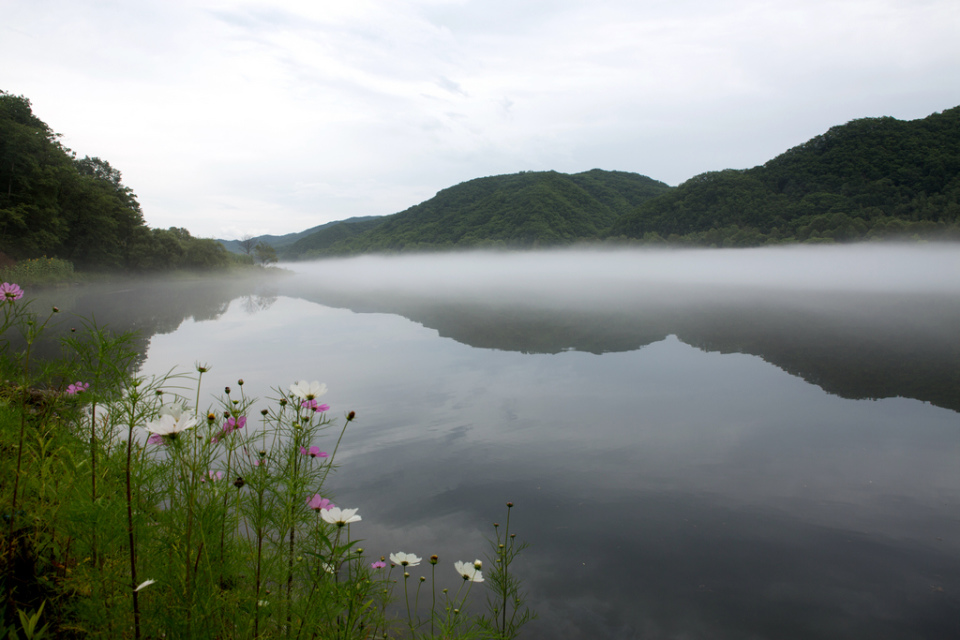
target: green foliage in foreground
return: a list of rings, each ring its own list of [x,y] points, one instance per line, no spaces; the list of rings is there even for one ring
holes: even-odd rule
[[[0,637],[129,638],[514,638],[531,616],[511,564],[524,547],[510,531],[509,503],[505,528],[496,527],[484,581],[481,561],[454,564],[431,557],[430,582],[410,580],[409,569],[423,560],[410,554],[390,554],[392,562],[366,556],[352,529],[362,526],[357,510],[332,507],[324,484],[334,466],[341,439],[356,415],[351,411],[336,427],[317,398],[325,392],[325,384],[298,382],[256,411],[256,400],[244,394],[242,379],[204,411],[199,411],[204,364],[193,375],[147,379],[129,373],[134,359],[129,335],[115,335],[91,322],[63,341],[64,361],[38,366],[31,351],[58,313],[33,314],[18,288],[5,286],[0,301],[0,425],[0,590],[4,597]],[[488,586],[487,615],[471,614],[470,596]],[[11,351],[10,333],[20,335],[23,348]],[[330,454],[319,449],[325,435],[332,435]],[[456,583],[452,589],[440,589],[445,573]]]
[[[919,120],[906,122],[887,117],[856,120],[830,130],[764,164],[748,170],[725,170],[698,175],[667,193],[646,203],[614,222],[608,236],[657,243],[665,241],[705,246],[750,246],[788,242],[845,242],[857,240],[908,237],[960,237],[960,106]]]

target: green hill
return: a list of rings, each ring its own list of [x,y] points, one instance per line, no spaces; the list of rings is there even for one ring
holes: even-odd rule
[[[327,224],[312,232],[304,234],[294,242],[282,248],[279,255],[281,259],[289,259],[293,260],[321,254],[335,244],[375,227],[383,222],[384,218],[369,216],[352,218]]]
[[[566,244],[577,240],[596,238],[616,220],[642,203],[671,189],[665,184],[637,174],[595,170],[572,175],[555,172],[528,172],[475,179],[438,192],[436,196],[403,212],[382,218],[370,227],[337,225],[302,239],[292,246],[288,258],[294,252],[301,258],[369,252],[424,250],[489,246],[524,247]]]
[[[0,91],[0,256],[3,262],[38,258],[44,256],[65,260],[84,270],[160,271],[177,268],[200,269],[222,268],[235,263],[220,244],[211,239],[196,238],[183,228],[152,229],[147,226],[135,192],[122,182],[122,174],[107,161],[94,157],[77,158],[75,153],[60,143],[60,136],[34,114],[29,99]]]
[[[377,216],[365,216],[361,217],[353,217],[348,219],[329,222],[303,231],[280,235],[272,235],[248,236],[251,248],[261,242],[271,246],[282,256],[284,251],[289,247],[304,238],[338,225],[356,223],[381,219]],[[243,240],[231,240],[217,239],[229,252],[236,254],[244,254],[248,252],[244,250]]]
[[[775,242],[831,242],[893,236],[960,235],[960,106],[916,121],[902,121],[888,117],[856,120],[834,128],[756,168],[744,170],[726,170],[699,175],[615,221],[609,235],[655,242],[664,240],[689,244],[724,246],[751,246]]]

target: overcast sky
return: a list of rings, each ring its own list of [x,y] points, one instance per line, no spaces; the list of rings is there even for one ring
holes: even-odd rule
[[[856,118],[888,115],[911,120],[960,105],[960,4],[957,0],[343,0],[250,0],[0,0],[0,90],[29,97],[35,111],[75,152],[108,160],[137,194],[150,227],[182,226],[199,236],[233,238],[246,234],[285,234],[349,216],[394,214],[433,196],[438,190],[478,177],[528,170],[584,171],[595,168],[636,172],[675,185],[705,171],[756,166],[833,126]]]

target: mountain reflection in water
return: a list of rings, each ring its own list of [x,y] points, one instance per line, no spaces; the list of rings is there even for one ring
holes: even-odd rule
[[[946,246],[727,252],[480,254],[329,261],[292,267],[298,274],[255,283],[180,282],[99,294],[87,287],[75,298],[101,322],[145,329],[143,371],[155,374],[199,360],[211,363],[210,390],[245,378],[245,391],[267,398],[270,387],[303,378],[327,381],[333,416],[354,408],[359,416],[345,437],[334,487],[338,504],[360,508],[364,521],[354,529],[371,556],[403,551],[440,555],[441,567],[482,556],[491,521],[502,519],[504,501],[515,502],[513,527],[531,546],[518,567],[539,617],[525,638],[960,638],[960,441],[957,437],[960,381],[960,249]]]

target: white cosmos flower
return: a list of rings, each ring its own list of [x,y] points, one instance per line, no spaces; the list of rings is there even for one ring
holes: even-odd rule
[[[156,580],[150,579],[143,582],[138,586],[135,589],[136,593],[148,586],[156,582],[154,581]]]
[[[399,552],[394,554],[390,554],[390,560],[395,564],[403,566],[418,566],[422,559],[414,554],[410,554],[402,552]]]
[[[328,391],[326,385],[317,381],[309,382],[302,380],[291,385],[290,389],[290,393],[298,397],[303,400],[312,400],[325,394]]]
[[[195,416],[181,415],[178,419],[169,414],[162,414],[157,420],[148,422],[145,429],[152,434],[162,436],[174,436],[196,425],[197,421]]]
[[[473,564],[457,561],[455,564],[455,568],[464,580],[475,582],[483,582],[482,572]]]
[[[182,402],[174,401],[162,405],[159,411],[159,416],[168,415],[173,417],[174,419],[179,420],[183,413],[184,409]]]
[[[359,509],[342,509],[338,507],[334,507],[328,510],[322,510],[320,514],[324,521],[338,526],[338,527],[355,522],[360,521],[361,517],[356,514]]]

